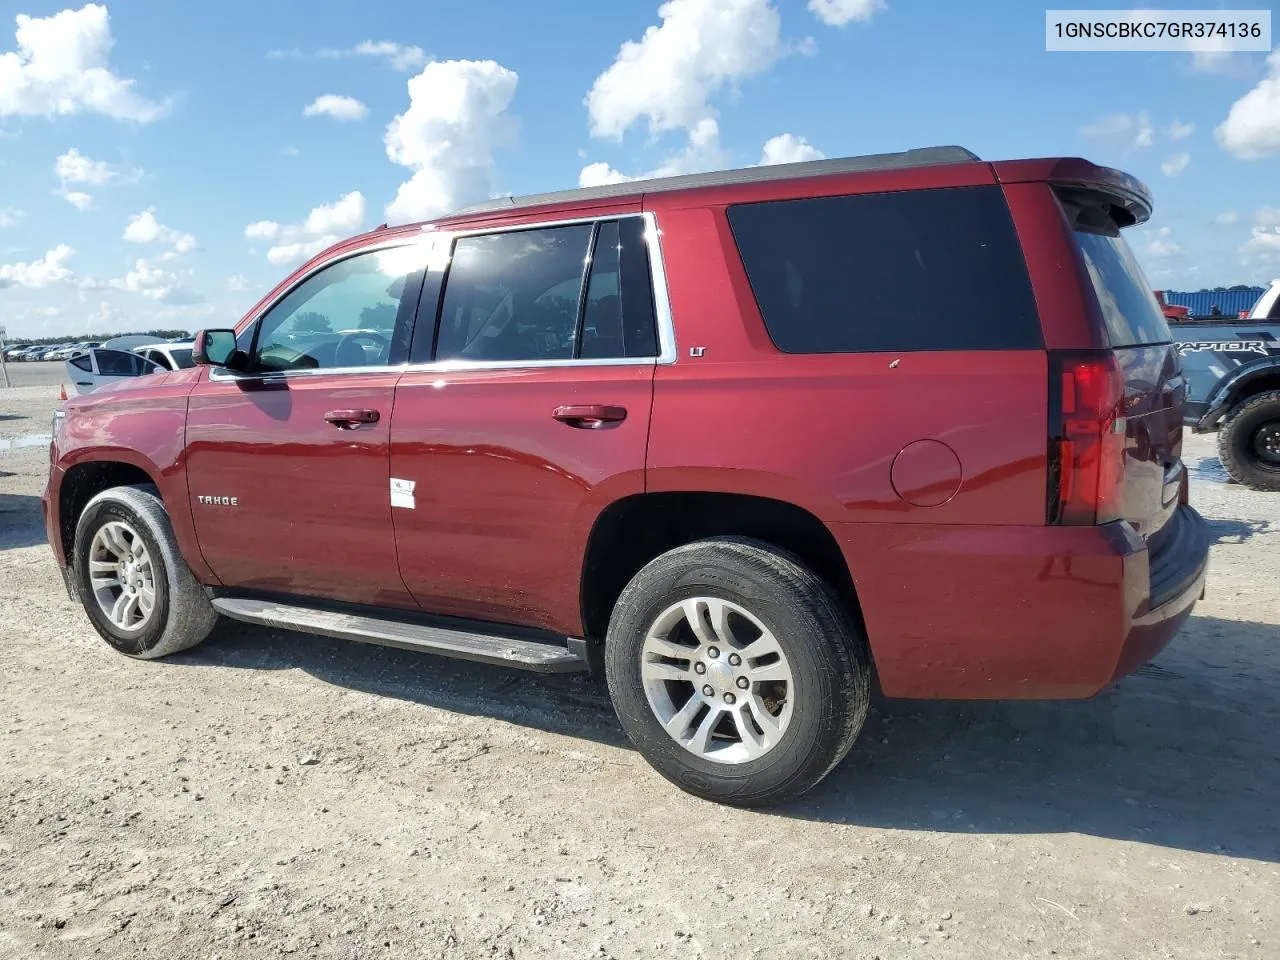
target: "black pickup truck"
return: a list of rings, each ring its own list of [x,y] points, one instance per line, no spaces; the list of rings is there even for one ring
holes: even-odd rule
[[[1198,432],[1217,431],[1221,462],[1235,481],[1257,490],[1280,491],[1280,280],[1275,280],[1258,300],[1246,318],[1234,319],[1219,317],[1199,319],[1169,317],[1171,330],[1180,354],[1187,387],[1184,422]]]

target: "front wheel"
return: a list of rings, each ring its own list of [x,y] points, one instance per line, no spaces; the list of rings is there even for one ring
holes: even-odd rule
[[[1252,489],[1264,491],[1280,491],[1280,389],[1258,393],[1245,399],[1230,412],[1218,436],[1220,458],[1227,472],[1238,482]]]
[[[606,672],[610,693],[623,728],[642,755],[665,777],[696,796],[741,806],[759,806],[792,800],[814,786],[847,754],[864,722],[870,698],[869,665],[865,642],[830,588],[798,560],[764,543],[733,537],[694,542],[659,556],[640,571],[622,593],[610,622],[606,646]]]
[[[137,659],[156,659],[194,646],[206,638],[218,619],[203,589],[182,559],[165,507],[153,487],[127,486],[104,490],[89,501],[78,519],[72,562],[77,591],[94,628],[113,649]]]

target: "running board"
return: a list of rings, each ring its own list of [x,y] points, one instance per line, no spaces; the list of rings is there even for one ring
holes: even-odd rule
[[[570,638],[568,643],[579,648],[575,651],[566,646],[452,628],[323,610],[256,599],[218,597],[210,601],[217,612],[232,619],[265,626],[417,651],[472,661],[518,668],[540,673],[564,673],[589,670],[583,642]]]

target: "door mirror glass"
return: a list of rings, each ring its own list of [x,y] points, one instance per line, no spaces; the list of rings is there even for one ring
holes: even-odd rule
[[[192,358],[196,364],[230,367],[235,365],[238,354],[235,331],[230,329],[200,330],[195,337]]]

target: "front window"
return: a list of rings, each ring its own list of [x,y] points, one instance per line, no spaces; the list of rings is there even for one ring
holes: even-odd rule
[[[277,371],[342,368],[387,365],[397,343],[397,331],[408,331],[411,310],[419,291],[410,278],[420,280],[426,252],[415,245],[354,255],[322,269],[295,287],[260,319],[251,361],[253,371]]]

